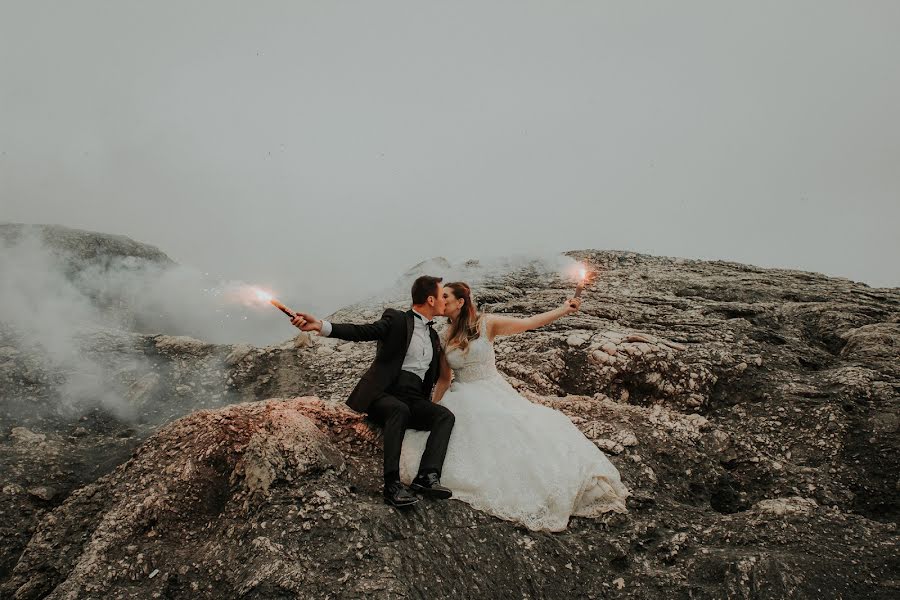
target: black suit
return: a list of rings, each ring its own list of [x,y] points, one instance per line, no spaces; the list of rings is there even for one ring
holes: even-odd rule
[[[399,478],[399,460],[403,437],[407,428],[431,431],[420,464],[419,473],[434,471],[440,474],[455,417],[447,408],[431,402],[432,391],[440,375],[440,358],[441,350],[437,334],[429,328],[433,352],[432,359],[423,381],[413,373],[401,370],[413,334],[415,317],[413,311],[402,312],[395,309],[387,309],[378,321],[366,325],[332,324],[331,337],[352,341],[378,341],[375,359],[347,400],[348,406],[357,411],[367,413],[371,419],[384,427],[384,471],[386,481]]]

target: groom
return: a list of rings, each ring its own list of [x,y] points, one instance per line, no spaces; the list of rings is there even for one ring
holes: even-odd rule
[[[418,472],[410,487],[417,492],[436,498],[446,499],[452,495],[451,490],[440,485],[441,472],[455,418],[447,408],[431,402],[432,392],[440,374],[441,349],[432,319],[443,314],[445,304],[441,282],[443,278],[423,276],[416,279],[412,286],[412,309],[405,312],[387,308],[379,320],[368,325],[334,324],[304,313],[298,313],[291,323],[304,331],[317,331],[321,335],[352,341],[378,341],[376,357],[347,400],[347,404],[357,412],[364,412],[384,429],[384,498],[387,503],[397,507],[411,506],[419,501],[400,480],[400,458],[402,442],[406,428],[430,431]]]

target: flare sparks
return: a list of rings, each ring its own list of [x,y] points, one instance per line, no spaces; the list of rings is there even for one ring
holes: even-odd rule
[[[579,276],[580,276],[578,284],[577,284],[574,297],[576,298],[580,298],[584,289],[586,282],[587,274],[587,270],[583,265],[579,270]]]
[[[292,319],[296,316],[296,313],[288,308],[282,303],[276,299],[269,293],[258,288],[254,290],[257,298],[262,301],[268,302],[280,310]]]

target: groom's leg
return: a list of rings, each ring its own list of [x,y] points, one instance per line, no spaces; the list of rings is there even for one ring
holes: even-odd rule
[[[388,394],[383,394],[370,405],[368,412],[371,419],[383,427],[384,455],[384,479],[386,484],[400,479],[399,474],[400,469],[399,465],[403,438],[411,417],[411,411],[407,404]]]
[[[420,463],[419,473],[435,472],[440,477],[449,441],[455,420],[453,413],[444,407],[424,399],[410,404],[410,416],[408,427],[413,429],[430,431]]]

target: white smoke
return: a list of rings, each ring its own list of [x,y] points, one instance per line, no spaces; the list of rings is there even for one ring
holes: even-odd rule
[[[105,408],[121,417],[131,417],[131,409],[123,400],[105,367],[86,352],[80,340],[84,331],[105,325],[103,315],[89,298],[64,273],[59,257],[48,251],[34,234],[25,234],[13,245],[0,241],[0,323],[12,330],[18,352],[25,354],[34,368],[48,374],[61,396],[64,409],[73,410],[97,406]]]
[[[217,280],[192,268],[153,262],[132,256],[94,256],[88,260],[44,243],[38,230],[25,229],[14,239],[0,237],[0,335],[0,344],[7,354],[26,357],[33,373],[41,373],[41,385],[53,388],[60,395],[61,405],[44,408],[78,412],[98,406],[123,419],[134,418],[136,409],[128,402],[125,382],[135,380],[153,368],[138,351],[127,356],[102,348],[104,336],[93,335],[109,329],[121,336],[130,331],[152,334],[186,335],[214,343],[249,343],[263,345],[286,340],[296,333],[283,314],[266,304],[245,302],[247,285],[240,282]],[[2,402],[7,410],[31,394],[23,388]]]

